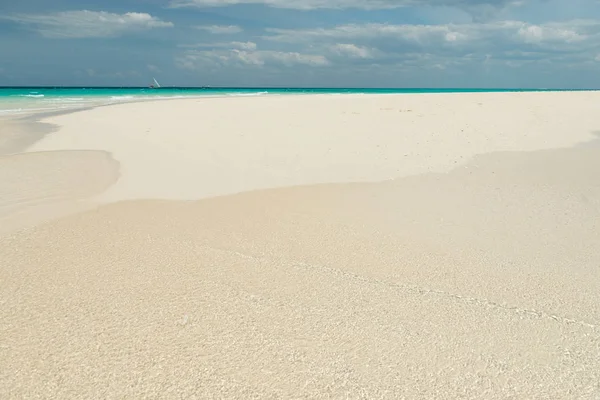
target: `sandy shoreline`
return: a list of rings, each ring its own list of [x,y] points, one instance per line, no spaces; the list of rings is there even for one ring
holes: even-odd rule
[[[543,398],[594,399],[600,396],[600,192],[600,147],[596,139],[600,124],[593,111],[600,94],[592,93],[505,94],[303,97],[191,100],[122,105],[51,117],[43,121],[61,126],[18,155],[0,157],[2,188],[12,172],[11,203],[22,215],[45,214],[49,222],[37,219],[31,228],[0,233],[1,282],[0,398],[97,398],[469,398]],[[39,208],[56,205],[56,198],[89,204],[58,216]],[[38,160],[41,154],[56,155],[55,159]]]
[[[597,126],[593,112],[596,92],[567,92],[554,94],[538,93],[512,93],[401,95],[294,96],[247,98],[218,98],[125,104],[47,118],[43,122],[62,126],[59,135],[51,135],[36,143],[27,151],[45,151],[82,148],[109,152],[121,163],[122,177],[101,199],[107,202],[134,199],[156,198],[188,200],[269,188],[335,182],[380,181],[427,172],[447,172],[476,154],[500,151],[525,151],[564,147],[592,140]],[[99,134],[81,135],[80,128],[84,123]],[[197,179],[204,185],[180,185],[183,181],[192,182]],[[581,128],[565,135],[574,122]]]

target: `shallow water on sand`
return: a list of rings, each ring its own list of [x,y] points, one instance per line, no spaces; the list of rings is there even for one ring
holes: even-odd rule
[[[251,96],[297,94],[384,94],[415,93],[469,93],[492,92],[535,91],[549,91],[546,89],[471,89],[451,88],[447,89],[403,88],[266,88],[239,88],[187,87],[167,87],[156,89],[135,87],[127,88],[108,88],[96,87],[92,88],[76,87],[0,87],[0,116],[13,115],[18,115],[76,109],[94,106],[134,101],[207,96]]]

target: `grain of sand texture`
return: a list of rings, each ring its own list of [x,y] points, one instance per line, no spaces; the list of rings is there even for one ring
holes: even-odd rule
[[[183,100],[120,105],[47,118],[59,127],[21,153],[5,156],[0,182],[2,201],[10,195],[11,208],[2,208],[1,220],[37,213],[30,223],[4,230],[0,237],[0,398],[364,398],[599,399],[600,389],[600,146],[597,141],[599,93],[546,93],[374,96],[287,96],[246,99]],[[7,184],[20,171],[32,171],[48,170],[42,187],[34,174],[29,183]],[[56,198],[86,204],[84,210],[65,206],[60,214],[45,209]],[[71,170],[61,182],[58,163],[87,172],[88,180]]]

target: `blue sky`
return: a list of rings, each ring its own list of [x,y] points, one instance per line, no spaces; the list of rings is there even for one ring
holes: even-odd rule
[[[600,88],[600,1],[595,0],[170,0],[0,0],[0,85],[147,85],[154,76],[164,85],[363,87],[519,87]]]

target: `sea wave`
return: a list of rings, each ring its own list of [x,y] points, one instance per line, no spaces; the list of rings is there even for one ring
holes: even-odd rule
[[[22,108],[4,109],[0,109],[0,115],[17,115],[27,113],[37,113],[47,111],[53,111],[57,109],[53,107],[50,108]]]
[[[118,101],[131,100],[136,99],[136,96],[126,95],[122,95],[124,96],[111,96],[109,99],[113,101]]]
[[[79,102],[87,100],[82,97],[58,97],[60,98],[55,98],[47,99],[47,102],[52,103],[64,103]]]
[[[262,92],[243,93],[227,93],[227,96],[258,96],[268,94],[270,93],[267,91],[260,91]]]
[[[44,94],[27,94],[23,95],[18,95],[18,97],[22,97],[35,98],[41,98],[45,97]]]
[[[152,100],[171,99],[179,99],[192,98],[197,96],[189,95],[168,95],[166,96],[148,96],[140,97],[140,99],[148,100]]]

